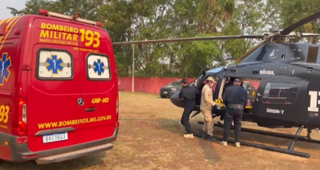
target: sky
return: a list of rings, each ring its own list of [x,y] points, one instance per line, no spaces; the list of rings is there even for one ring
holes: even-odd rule
[[[18,9],[16,10],[20,10],[24,8],[25,6],[25,4],[27,0],[0,0],[0,20],[7,18],[9,18],[13,16],[10,14],[10,10],[6,8],[8,7],[12,7]]]

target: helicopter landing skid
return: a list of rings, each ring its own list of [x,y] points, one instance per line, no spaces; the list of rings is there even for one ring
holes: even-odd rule
[[[299,134],[302,132],[300,131],[298,135],[294,135],[280,133],[264,131],[260,130],[245,128],[241,128],[241,131],[246,132],[254,133],[259,134],[267,135],[271,136],[284,138],[288,139],[292,139],[297,138],[297,140],[301,141],[305,141],[307,142],[320,144],[320,142],[319,140],[315,140],[311,139],[310,135],[311,131],[312,130],[308,129],[308,135],[304,137],[305,136],[299,136]],[[218,124],[214,124],[214,126],[220,127],[224,127],[224,125],[220,122],[216,123]],[[198,122],[199,124],[203,124],[203,122]],[[232,125],[231,129],[234,129]],[[299,130],[298,128],[297,133]],[[302,127],[301,130],[303,129]]]
[[[299,127],[295,135],[282,134],[280,133],[263,131],[259,130],[245,128],[241,128],[241,131],[246,132],[260,134],[278,137],[290,139],[292,139],[287,149],[284,149],[276,147],[268,146],[261,144],[257,144],[249,142],[245,142],[243,141],[242,140],[241,145],[247,146],[254,147],[266,150],[278,152],[287,154],[297,156],[308,158],[310,157],[310,154],[301,152],[294,151],[294,145],[297,140],[310,142],[313,143],[320,143],[320,141],[316,140],[313,140],[309,137],[305,137],[299,136],[303,128],[303,126]],[[219,122],[218,124],[214,124],[214,126],[221,127],[223,127],[223,124]],[[223,139],[221,138],[217,137],[213,137],[220,141]],[[228,142],[234,143],[234,141],[232,140],[228,140]],[[196,135],[194,136],[200,137],[201,135],[194,134]],[[197,123],[202,124],[204,123],[200,121]],[[234,128],[232,127],[230,128],[234,130]]]

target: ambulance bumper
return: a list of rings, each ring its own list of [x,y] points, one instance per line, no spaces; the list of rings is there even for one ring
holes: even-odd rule
[[[27,143],[21,144],[17,144],[17,137],[0,132],[0,159],[2,159],[13,162],[22,162],[30,160],[36,160],[37,164],[42,164],[55,163],[64,161],[84,156],[97,153],[103,151],[109,150],[113,148],[112,142],[116,140],[118,133],[119,129],[116,128],[114,133],[111,137],[89,142],[62,148],[59,148],[37,152],[33,152],[29,150]],[[6,142],[8,142],[8,146],[2,145]],[[2,150],[7,151],[2,153]]]

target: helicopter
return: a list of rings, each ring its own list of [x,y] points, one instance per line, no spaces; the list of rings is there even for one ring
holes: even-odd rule
[[[310,154],[294,151],[294,145],[297,140],[316,143],[320,143],[320,141],[311,139],[310,134],[313,129],[318,130],[319,134],[320,122],[319,108],[320,106],[320,80],[316,78],[320,76],[320,64],[319,45],[315,44],[289,42],[291,39],[309,37],[318,37],[320,34],[310,33],[295,33],[294,30],[320,17],[320,11],[319,11],[281,30],[275,30],[259,35],[234,35],[228,36],[198,37],[167,39],[136,41],[114,42],[113,45],[176,42],[185,41],[230,40],[237,39],[262,39],[263,41],[249,50],[239,58],[237,64],[231,64],[208,70],[202,70],[202,74],[191,85],[195,85],[200,92],[204,85],[207,77],[211,76],[215,79],[216,83],[213,89],[213,100],[218,104],[212,108],[213,117],[219,117],[222,121],[226,110],[221,98],[224,90],[228,85],[232,85],[232,81],[236,78],[241,79],[242,85],[248,92],[248,100],[246,108],[244,110],[243,121],[254,122],[259,126],[270,128],[287,128],[298,127],[297,131],[295,135],[284,134],[266,131],[242,128],[242,131],[292,139],[287,149],[283,149],[275,147],[245,142],[241,142],[242,144],[259,148],[309,158]],[[171,103],[178,107],[184,107],[184,102],[179,97],[180,90],[170,97]],[[195,98],[197,106],[193,109],[196,113],[191,116],[192,117],[200,113],[200,109],[201,93]],[[302,129],[307,129],[308,133],[306,137],[300,136]],[[219,123],[214,126],[223,127],[223,123]]]

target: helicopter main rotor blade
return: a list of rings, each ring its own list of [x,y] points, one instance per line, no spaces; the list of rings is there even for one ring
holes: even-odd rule
[[[280,32],[280,34],[285,35],[289,34],[289,33],[298,28],[301,26],[302,26],[320,17],[320,11],[318,12],[313,14],[303,19],[302,19],[299,21],[287,27]]]
[[[315,37],[320,36],[320,34],[312,33],[301,33],[302,35],[302,37]]]
[[[118,45],[135,44],[154,43],[172,42],[190,41],[198,41],[215,40],[220,40],[237,39],[259,38],[263,38],[263,36],[261,35],[232,35],[230,36],[219,36],[201,37],[197,37],[181,38],[165,39],[147,40],[135,41],[131,41],[117,42],[111,43],[114,45]]]
[[[237,59],[238,62],[239,60],[239,62],[246,58],[247,56],[260,47],[268,43],[270,43],[270,39],[267,39],[257,45],[248,50],[247,52]]]

